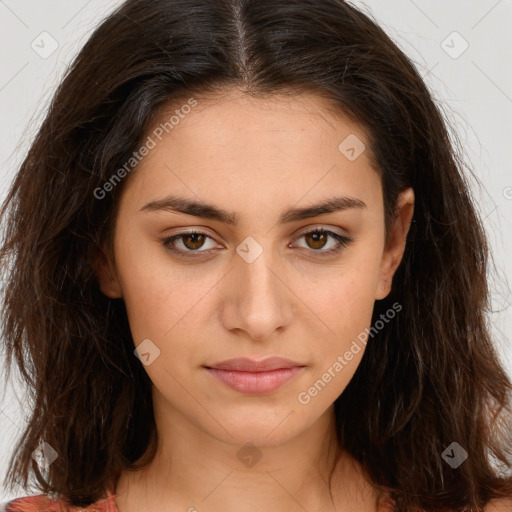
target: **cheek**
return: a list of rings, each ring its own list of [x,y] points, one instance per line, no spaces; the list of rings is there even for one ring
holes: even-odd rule
[[[140,337],[152,337],[164,341],[180,329],[182,320],[186,320],[189,327],[192,320],[190,314],[206,293],[207,288],[185,279],[178,274],[172,273],[164,274],[152,273],[145,269],[135,269],[129,274],[130,278],[123,283],[123,293],[131,328],[135,341]]]
[[[323,310],[325,314],[326,322],[332,331],[330,335],[317,344],[314,357],[314,361],[309,376],[297,397],[298,402],[309,415],[318,416],[341,395],[353,377],[361,361],[365,351],[368,338],[366,329],[370,328],[371,320],[374,304],[375,280],[370,272],[356,273],[333,282],[330,295],[325,301]]]
[[[336,272],[329,275],[327,293],[317,295],[321,301],[320,309],[327,312],[337,339],[341,338],[347,340],[347,336],[356,335],[370,323],[373,310],[380,269],[380,259],[377,247],[360,247],[358,251],[354,251],[344,263]]]
[[[331,330],[330,334],[318,348],[316,363],[314,369],[315,376],[325,382],[332,382],[323,396],[322,400],[333,400],[342,392],[354,374],[363,356],[368,338],[367,331],[371,326],[371,321],[375,300],[375,293],[378,280],[380,259],[379,258],[379,247],[368,244],[365,248],[361,246],[358,251],[354,251],[337,273],[338,277],[332,275],[327,288],[328,292],[322,295],[316,295],[319,301],[314,309],[323,312],[322,317]]]
[[[326,313],[327,323],[331,329],[331,334],[322,344],[322,349],[318,351],[318,364],[316,370],[318,374],[325,372],[338,360],[338,356],[346,355],[347,362],[343,362],[343,375],[336,379],[335,387],[342,388],[347,384],[350,377],[355,371],[363,355],[366,345],[361,340],[366,341],[362,334],[370,326],[374,303],[374,278],[368,278],[368,274],[363,274],[359,277],[352,274],[348,279],[340,279],[331,294],[323,309]],[[339,371],[336,375],[342,375]]]
[[[180,268],[163,247],[155,246],[155,242],[145,243],[137,243],[133,241],[120,242],[117,261],[123,294],[130,326],[135,345],[147,338],[151,339],[162,349],[174,339],[190,339],[198,326],[206,321],[201,315],[202,307],[206,304],[209,293],[219,280],[219,276],[207,269],[207,265],[187,266]]]

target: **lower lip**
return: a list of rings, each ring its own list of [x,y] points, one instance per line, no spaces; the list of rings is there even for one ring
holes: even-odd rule
[[[279,388],[292,379],[304,367],[293,367],[291,368],[283,368],[270,371],[254,372],[227,370],[208,368],[207,369],[213,376],[234,390],[246,394],[264,394],[269,393]]]

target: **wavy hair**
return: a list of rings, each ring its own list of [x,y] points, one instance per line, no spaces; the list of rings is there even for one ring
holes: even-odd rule
[[[469,190],[468,176],[458,146],[450,140],[445,119],[411,60],[397,46],[370,16],[341,0],[128,0],[99,25],[76,57],[55,94],[42,125],[16,175],[0,211],[4,223],[0,259],[5,277],[3,339],[9,371],[14,360],[27,384],[31,413],[25,430],[15,448],[5,482],[12,489],[17,481],[26,487],[31,472],[44,493],[56,493],[75,506],[86,506],[100,498],[122,470],[141,468],[154,457],[157,441],[149,378],[136,357],[123,299],[109,299],[100,292],[92,262],[105,242],[112,256],[112,235],[119,197],[128,176],[100,200],[95,193],[133,155],[160,108],[184,97],[237,88],[254,97],[309,92],[328,98],[334,109],[365,127],[369,135],[367,150],[381,178],[387,230],[393,217],[398,193],[410,186],[416,193],[415,212],[405,252],[388,297],[375,303],[372,324],[396,301],[404,311],[373,337],[353,378],[335,402],[336,426],[341,445],[361,464],[374,488],[393,497],[397,511],[481,510],[492,498],[512,497],[510,400],[512,385],[495,351],[487,318],[490,306],[487,277],[488,251],[484,229]],[[43,439],[59,454],[43,475],[31,454]],[[469,457],[456,470],[443,460],[442,453],[454,441],[467,451]]]

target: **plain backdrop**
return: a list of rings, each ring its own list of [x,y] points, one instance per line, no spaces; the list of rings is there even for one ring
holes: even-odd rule
[[[351,2],[373,16],[399,46],[414,62],[437,101],[441,103],[447,120],[461,141],[467,162],[481,182],[474,190],[489,238],[496,268],[491,277],[493,312],[490,318],[496,338],[496,344],[508,371],[512,376],[512,346],[509,333],[512,327],[512,301],[508,279],[512,270],[512,140],[512,71],[509,52],[512,47],[512,0],[368,0],[364,2],[355,0]],[[0,0],[0,98],[1,112],[0,135],[0,199],[4,198],[8,186],[41,121],[49,100],[68,65],[101,19],[122,2],[101,0]],[[0,481],[4,478],[11,452],[29,413],[22,382],[13,378],[7,390],[0,395]],[[0,482],[0,502],[30,493],[21,489],[13,496],[6,493]]]

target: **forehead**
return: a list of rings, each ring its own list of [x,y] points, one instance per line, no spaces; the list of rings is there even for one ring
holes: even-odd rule
[[[194,98],[195,107],[188,108],[192,96],[183,96],[160,108],[155,115],[152,129],[148,130],[149,135],[153,128],[164,127],[173,118],[171,130],[175,137],[189,137],[191,132],[205,142],[210,142],[217,147],[243,145],[249,150],[260,144],[266,150],[278,146],[281,153],[290,148],[297,154],[297,142],[311,139],[311,143],[304,147],[305,152],[314,149],[323,150],[318,145],[319,140],[326,146],[332,146],[341,136],[356,135],[369,148],[369,140],[367,131],[363,125],[351,119],[349,115],[334,105],[333,101],[312,93],[298,93],[276,94],[254,97],[235,89],[198,96]],[[254,140],[254,144],[245,144]],[[370,157],[368,150],[365,156]]]
[[[127,184],[128,193],[132,199],[139,203],[173,193],[206,199],[210,202],[252,205],[256,211],[258,206],[267,208],[274,202],[298,202],[303,198],[309,202],[338,193],[361,198],[364,202],[374,203],[380,193],[380,179],[372,164],[367,134],[364,128],[336,110],[328,100],[314,94],[278,95],[256,98],[234,91],[227,93],[193,97],[196,105],[188,109],[190,97],[184,97],[179,101],[174,100],[159,111],[144,138],[151,137],[156,144],[139,164]]]

